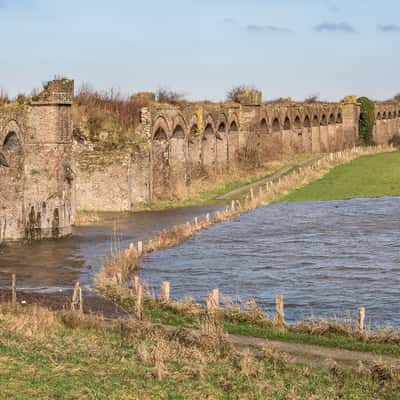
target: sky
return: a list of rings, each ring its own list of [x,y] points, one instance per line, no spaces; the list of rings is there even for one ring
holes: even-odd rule
[[[319,95],[322,100],[337,101],[348,95],[363,95],[379,100],[390,98],[400,91],[400,0],[134,0],[0,0],[0,86],[13,96],[21,92],[28,93],[45,81],[61,75],[76,80],[76,87],[88,82],[96,89],[114,88],[127,95],[139,91],[155,91],[162,87],[185,94],[188,99],[223,100],[228,90],[234,86],[244,84],[256,87],[262,91],[264,100],[289,97],[299,101],[311,95]]]

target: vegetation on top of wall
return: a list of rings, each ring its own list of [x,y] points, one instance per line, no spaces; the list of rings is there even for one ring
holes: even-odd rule
[[[148,105],[149,99],[143,96],[139,96],[125,97],[118,91],[114,89],[103,91],[97,91],[85,83],[78,91],[74,99],[73,116],[74,125],[79,131],[79,136],[87,139],[97,144],[97,146],[114,149],[124,145],[129,140],[134,138],[136,127],[140,124],[141,112],[141,108]]]
[[[361,105],[360,122],[359,137],[361,144],[366,145],[370,145],[373,141],[373,129],[375,121],[374,106],[374,102],[369,99],[370,98],[365,97],[357,98],[357,102]]]
[[[247,92],[251,92],[257,90],[254,86],[242,84],[234,87],[230,90],[228,92],[226,96],[226,100],[228,101],[235,102],[240,102],[240,97]]]
[[[167,103],[175,105],[186,101],[185,99],[185,95],[181,93],[164,88],[159,88],[156,94],[156,98],[158,102],[163,103]]]
[[[319,102],[319,95],[315,94],[314,95],[308,96],[304,101],[304,103],[314,103]]]
[[[397,93],[393,98],[394,100],[399,101],[400,101],[400,93]]]

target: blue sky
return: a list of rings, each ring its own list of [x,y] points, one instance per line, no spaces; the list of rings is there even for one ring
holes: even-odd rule
[[[185,93],[189,99],[223,99],[227,90],[234,85],[244,83],[253,85],[262,90],[265,98],[290,97],[300,100],[312,94],[319,94],[322,99],[338,100],[347,95],[366,95],[378,99],[387,99],[400,91],[400,0],[113,0],[0,0],[0,85],[13,95],[19,92],[27,92],[56,75],[65,75],[76,80],[78,86],[83,82],[89,82],[98,89],[114,87],[127,94],[142,90],[155,90],[162,86]]]

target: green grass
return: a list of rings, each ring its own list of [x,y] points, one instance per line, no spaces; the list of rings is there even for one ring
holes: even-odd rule
[[[294,191],[287,196],[280,200],[283,202],[317,201],[328,200],[337,200],[357,198],[366,198],[388,196],[400,196],[400,152],[390,152],[361,157],[347,164],[341,165],[335,168],[322,178],[304,187]]]
[[[355,400],[382,399],[397,400],[400,387],[397,380],[382,380],[368,370],[360,372],[343,369],[333,371],[288,364],[276,354],[252,357],[244,364],[244,357],[232,350],[210,346],[200,341],[192,341],[181,335],[169,335],[155,329],[139,325],[116,324],[111,328],[98,320],[82,321],[47,330],[43,338],[27,335],[30,327],[38,323],[31,315],[22,316],[27,330],[17,332],[10,326],[0,328],[0,400],[60,399],[137,400],[154,399],[187,400],[206,399],[242,400],[251,399],[267,400],[302,399],[327,400],[332,399],[351,399]]]
[[[185,207],[206,205],[207,204],[223,204],[227,202],[225,201],[216,200],[220,197],[232,191],[257,182],[267,178],[274,174],[280,169],[287,166],[292,166],[304,161],[311,160],[316,158],[316,154],[306,154],[308,153],[294,156],[290,159],[272,162],[268,163],[263,167],[256,170],[248,171],[248,174],[241,177],[228,178],[224,182],[220,183],[215,186],[210,181],[206,180],[205,189],[192,194],[189,198],[182,200],[162,200],[151,203],[144,203],[136,207],[134,211],[151,210],[160,210],[164,209]]]
[[[221,318],[220,321],[227,333],[245,336],[254,337],[293,343],[307,344],[333,348],[338,348],[352,351],[369,352],[380,355],[386,355],[400,357],[400,343],[376,343],[363,341],[345,334],[336,333],[312,334],[308,332],[296,331],[284,331],[271,324],[269,321],[264,322],[260,321],[254,322],[246,318],[241,319],[239,317],[235,319]],[[202,322],[202,317],[189,314],[161,304],[152,300],[147,300],[145,304],[144,312],[147,319],[153,322],[178,327],[182,327],[196,329],[200,329]],[[127,311],[134,312],[134,300],[131,298],[123,298],[114,297],[113,300],[122,305]]]

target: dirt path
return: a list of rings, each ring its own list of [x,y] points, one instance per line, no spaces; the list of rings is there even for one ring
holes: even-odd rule
[[[241,187],[225,194],[217,198],[217,200],[228,200],[237,199],[243,196],[249,192],[251,188],[256,189],[264,185],[269,182],[274,182],[287,175],[293,172],[298,170],[300,168],[309,166],[315,164],[322,157],[315,157],[296,164],[286,166],[280,169],[271,175],[267,177],[247,185]]]
[[[241,352],[246,352],[246,351],[257,352],[264,348],[277,351],[288,355],[288,361],[291,363],[298,363],[316,367],[326,368],[332,365],[332,360],[343,367],[358,368],[360,361],[368,366],[377,362],[383,362],[387,365],[400,370],[400,358],[379,355],[372,353],[345,350],[338,348],[329,348],[320,346],[297,343],[290,343],[270,340],[266,339],[227,334],[227,341],[231,343]],[[91,291],[86,291],[84,298],[84,313],[103,317],[112,324],[118,321],[131,319],[133,316],[111,301]],[[28,305],[36,304],[54,310],[69,310],[72,296],[72,291],[65,291],[56,293],[17,292],[17,300],[19,304]],[[11,299],[11,291],[8,289],[0,289],[0,302],[9,302]],[[185,329],[191,334],[196,337],[200,337],[203,333],[199,330]],[[162,325],[162,327],[170,331],[175,331],[182,328]]]
[[[331,348],[312,345],[274,341],[252,337],[246,337],[233,335],[229,335],[228,340],[237,347],[244,350],[264,347],[288,354],[290,356],[289,361],[296,363],[301,363],[312,366],[321,367],[328,367],[332,364],[332,360],[336,362],[339,366],[355,368],[359,366],[360,360],[363,364],[370,365],[378,362],[382,362],[394,368],[400,368],[400,358],[379,355],[372,353],[345,350],[337,348]]]

